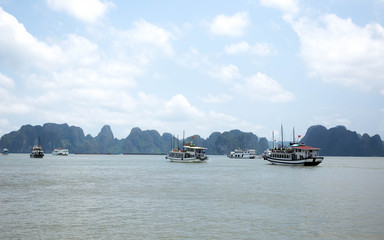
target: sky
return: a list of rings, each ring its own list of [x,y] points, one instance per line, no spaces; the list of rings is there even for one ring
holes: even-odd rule
[[[24,124],[41,125],[48,122],[81,127],[85,134],[96,136],[104,125],[110,125],[116,138],[126,138],[134,127],[181,135],[184,129],[186,136],[197,134],[206,139],[212,133],[237,129],[271,139],[273,130],[279,138],[280,126],[284,125],[284,136],[291,139],[293,126],[297,135],[304,135],[310,126],[321,125],[330,128],[341,125],[360,134],[379,135],[384,138],[384,0],[293,0],[183,1],[167,0],[161,1],[77,0],[0,0],[0,136],[19,129]]]

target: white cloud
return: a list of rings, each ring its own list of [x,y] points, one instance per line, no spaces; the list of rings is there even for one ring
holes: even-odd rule
[[[179,94],[174,96],[169,100],[164,102],[162,109],[158,111],[160,116],[161,115],[167,119],[171,118],[172,119],[180,119],[180,117],[185,120],[190,119],[198,119],[204,116],[203,112],[197,108],[191,105],[187,99],[186,99],[183,95]]]
[[[340,116],[340,114],[332,114],[334,115],[315,116],[314,117],[314,121],[313,119],[312,125],[317,125],[319,124],[324,126],[328,128],[340,125],[348,127],[350,125],[350,121],[347,119]]]
[[[15,86],[14,81],[12,79],[5,75],[1,73],[0,74],[0,87],[3,87],[9,89],[13,89]]]
[[[216,16],[212,23],[211,22],[210,29],[211,33],[218,35],[236,36],[240,36],[243,35],[245,29],[249,24],[250,20],[249,19],[248,13],[244,12],[240,12],[238,13],[237,13],[232,16],[220,15]]]
[[[317,23],[304,18],[291,22],[300,39],[301,45],[300,54],[307,64],[312,75],[321,77],[325,82],[341,84],[348,87],[352,87],[367,92],[375,92],[384,95],[384,28],[379,24],[375,23],[371,23],[361,27],[353,23],[351,19],[343,19],[333,14],[324,15]]]
[[[257,74],[245,79],[245,81],[241,83],[237,83],[233,89],[235,92],[247,95],[250,98],[259,101],[263,101],[275,103],[280,102],[286,102],[291,101],[295,98],[293,93],[285,90],[283,88],[279,83],[272,78],[266,75],[259,72]]]
[[[14,99],[9,99],[1,103],[0,104],[0,114],[11,114],[20,115],[27,114],[33,112],[34,107],[29,105],[28,103],[24,103],[20,102],[16,99],[12,98]]]
[[[231,55],[240,54],[249,54],[261,56],[266,56],[275,54],[276,52],[272,44],[266,43],[258,42],[253,45],[249,45],[247,42],[243,41],[238,43],[225,46],[225,51],[226,53]]]
[[[142,20],[133,23],[133,28],[126,31],[119,31],[112,29],[105,36],[106,40],[110,43],[106,49],[100,49],[98,44],[82,36],[70,34],[59,40],[50,39],[50,44],[40,41],[30,34],[16,18],[6,12],[0,6],[0,63],[8,65],[18,73],[29,87],[39,86],[46,89],[56,90],[65,87],[76,88],[88,87],[115,88],[136,87],[135,78],[143,74],[146,67],[159,52],[168,56],[173,54],[173,49],[170,40],[174,37],[171,33],[162,28]]]
[[[285,13],[294,14],[296,14],[300,9],[299,4],[299,0],[260,0],[260,3],[265,6],[270,7],[276,8],[280,10]]]
[[[61,55],[61,49],[57,46],[54,45],[50,46],[43,42],[39,41],[34,37],[28,33],[23,24],[19,23],[15,17],[5,12],[0,6],[0,63],[4,63],[10,66],[20,68],[25,68],[31,66],[43,67],[53,61],[57,61]],[[35,61],[31,61],[32,58]]]
[[[143,75],[155,57],[161,54],[171,57],[174,53],[171,43],[172,33],[160,27],[142,20],[133,23],[132,28],[127,30],[116,30],[112,28],[107,29],[108,33],[98,37],[99,43],[75,34],[68,34],[62,39],[49,38],[49,44],[34,37],[27,30],[16,18],[6,12],[0,7],[0,66],[14,71],[18,84],[17,91],[13,91],[15,84],[12,79],[5,75],[0,73],[0,114],[7,114],[7,118],[12,119],[12,116],[20,119],[20,114],[37,113],[29,118],[28,122],[66,122],[87,128],[112,123],[136,126],[144,119],[152,118],[153,114],[157,109],[156,101],[151,102],[151,107],[147,107],[145,98],[135,96],[132,89],[137,86],[136,78]],[[199,116],[190,104],[186,111],[194,116]],[[172,104],[167,101],[159,100],[170,108]],[[176,109],[170,109],[170,115],[177,115]],[[181,98],[176,98],[170,102],[183,102]],[[106,46],[101,45],[103,41],[108,42]],[[150,125],[149,119],[146,126]]]
[[[137,21],[133,22],[133,27],[128,30],[118,30],[111,28],[109,34],[114,47],[114,50],[118,56],[123,56],[121,55],[126,54],[130,56],[130,58],[134,58],[137,60],[135,62],[141,65],[147,65],[151,59],[155,58],[158,54],[164,54],[165,56],[172,57],[174,53],[173,47],[171,41],[175,38],[174,34],[166,29],[141,19]]]
[[[225,103],[231,101],[233,98],[233,96],[226,94],[217,94],[215,95],[210,93],[206,96],[202,97],[203,102],[210,103]]]
[[[243,54],[249,52],[249,51],[251,47],[247,42],[244,41],[236,44],[232,44],[228,46],[225,46],[225,52],[228,54]]]
[[[220,80],[224,82],[230,82],[241,77],[241,75],[237,66],[233,64],[222,65],[214,63],[210,61],[208,56],[199,52],[195,47],[191,47],[190,50],[183,58],[179,59],[179,63],[187,67],[200,70],[203,73],[209,75],[209,76]]]
[[[32,70],[35,72],[43,71],[44,72],[51,72],[70,67],[76,67],[76,68],[93,65],[100,60],[100,54],[97,44],[81,36],[74,34],[69,34],[64,39],[55,41],[51,44],[37,39],[26,30],[23,24],[19,23],[15,17],[5,12],[0,6],[0,63],[4,63],[12,68],[26,72]]]
[[[64,11],[68,14],[78,19],[89,23],[93,23],[98,19],[104,16],[104,15],[110,8],[114,6],[114,5],[111,1],[90,0],[46,0],[47,5],[51,8],[58,11]]]
[[[215,78],[217,78],[223,81],[228,82],[241,77],[241,75],[237,66],[232,64],[228,64],[230,65],[220,66],[214,66],[211,71],[210,69],[209,75]]]
[[[171,43],[170,45],[170,40],[174,37],[172,33],[160,27],[142,20],[134,22],[134,29],[129,32],[133,39],[140,43],[149,44],[153,45],[164,51],[167,55],[172,56],[174,52]]]
[[[65,64],[71,64],[76,63],[76,65],[87,66],[92,65],[100,60],[98,49],[98,45],[95,43],[89,40],[84,37],[73,34],[69,34],[65,40],[60,43],[62,50],[65,59],[63,60],[68,62]]]

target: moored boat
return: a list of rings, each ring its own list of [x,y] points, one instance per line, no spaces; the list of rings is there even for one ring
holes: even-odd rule
[[[31,154],[30,152],[30,157],[33,158],[43,158],[44,154],[43,150],[41,146],[42,145],[35,145],[36,146],[33,146]]]
[[[230,152],[230,154],[226,157],[233,158],[246,159],[250,159],[259,158],[259,157],[254,149],[243,150],[239,148],[235,148],[235,150]]]
[[[68,156],[69,154],[69,153],[68,149],[60,148],[56,148],[52,153],[52,155],[61,156]]]
[[[192,144],[186,144],[183,148],[183,150],[177,149],[172,149],[166,157],[167,160],[168,158],[171,162],[190,163],[198,163],[205,162],[208,160],[208,156],[206,155],[205,151],[207,148],[202,147],[198,147]]]

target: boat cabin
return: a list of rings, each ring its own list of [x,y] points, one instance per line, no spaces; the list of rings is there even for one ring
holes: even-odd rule
[[[270,157],[274,158],[285,159],[291,159],[295,160],[304,159],[315,158],[319,156],[319,152],[320,148],[316,148],[299,144],[293,144],[291,148],[273,149],[270,154]]]

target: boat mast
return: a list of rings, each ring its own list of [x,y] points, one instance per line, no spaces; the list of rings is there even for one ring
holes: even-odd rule
[[[282,144],[282,149],[284,147],[283,138],[283,127],[281,123],[281,130]]]
[[[293,126],[293,143],[295,143],[295,128]]]
[[[185,135],[185,130],[183,130],[183,148],[185,145],[185,141],[184,143]]]
[[[272,132],[272,134],[273,148],[274,150],[275,146],[274,133],[274,129]]]

